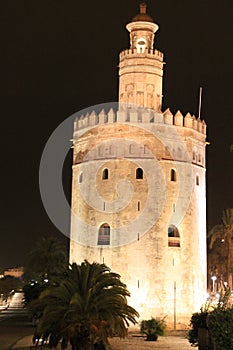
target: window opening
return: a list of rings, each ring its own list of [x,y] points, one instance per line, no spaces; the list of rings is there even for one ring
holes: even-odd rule
[[[173,169],[171,169],[171,179],[170,177],[171,181],[177,182],[176,181],[176,171]]]
[[[82,171],[79,175],[79,183],[82,183],[83,181],[83,175]]]
[[[170,225],[168,228],[168,246],[171,247],[180,247],[180,236],[178,228],[174,225]]]
[[[137,168],[136,171],[136,179],[143,179],[143,172],[142,168]]]
[[[110,226],[106,223],[105,223],[101,225],[98,232],[98,245],[109,245],[110,243]]]
[[[104,180],[108,179],[109,175],[109,172],[107,168],[106,167],[103,171],[102,178]]]
[[[176,205],[177,204],[173,203],[173,210],[174,214],[176,210]]]

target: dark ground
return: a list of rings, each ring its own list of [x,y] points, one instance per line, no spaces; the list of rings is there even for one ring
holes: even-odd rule
[[[32,324],[26,314],[20,314],[20,315],[16,312],[15,314],[9,315],[9,318],[2,320],[0,319],[0,350],[9,350],[17,341],[25,336],[29,335],[34,333],[34,328]],[[2,313],[0,311],[0,317],[1,317]]]

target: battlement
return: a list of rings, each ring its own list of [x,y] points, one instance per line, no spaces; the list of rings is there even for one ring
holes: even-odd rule
[[[120,108],[116,113],[112,108],[106,113],[104,109],[97,115],[93,110],[90,114],[88,113],[80,117],[76,118],[74,125],[74,132],[83,129],[93,127],[104,124],[119,123],[149,123],[171,125],[192,129],[202,134],[206,135],[206,125],[205,121],[195,117],[195,116],[188,113],[184,116],[179,110],[173,115],[169,108],[162,112],[156,112],[156,111],[144,108],[131,108]]]
[[[128,57],[135,58],[143,57],[150,58],[155,58],[161,61],[163,61],[163,53],[157,50],[154,50],[146,48],[144,52],[143,51],[139,52],[136,48],[134,49],[127,49],[121,52],[119,56],[121,61],[125,58],[130,58]]]

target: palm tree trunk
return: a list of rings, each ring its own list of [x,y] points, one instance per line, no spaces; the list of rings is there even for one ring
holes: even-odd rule
[[[228,235],[228,243],[227,260],[227,279],[228,285],[232,291],[232,286],[231,269],[231,235]]]
[[[89,339],[81,339],[79,336],[75,336],[70,339],[70,343],[72,348],[72,350],[92,350],[93,348],[89,341]]]

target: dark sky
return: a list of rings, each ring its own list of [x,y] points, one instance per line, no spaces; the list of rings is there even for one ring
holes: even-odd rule
[[[0,231],[1,235],[0,256],[0,269],[24,264],[26,255],[40,235],[54,235],[67,245],[67,239],[52,225],[41,203],[38,181],[39,167],[41,155],[47,140],[55,128],[65,119],[81,109],[100,103],[116,101],[118,93],[118,55],[120,51],[129,47],[129,36],[124,26],[138,13],[138,0],[85,1],[63,0],[8,0],[0,3],[0,52],[1,164],[1,212]],[[230,146],[233,142],[232,87],[233,79],[232,22],[233,0],[147,0],[148,11],[160,28],[156,36],[155,47],[165,54],[164,94],[163,111],[168,107],[174,112],[179,109],[184,113],[190,112],[197,115],[199,87],[203,86],[202,115],[208,125],[208,140],[211,144],[207,149],[207,216],[208,228],[220,221],[222,209],[233,206],[233,155],[230,151]],[[67,158],[64,178],[69,193],[71,173],[71,153]]]

